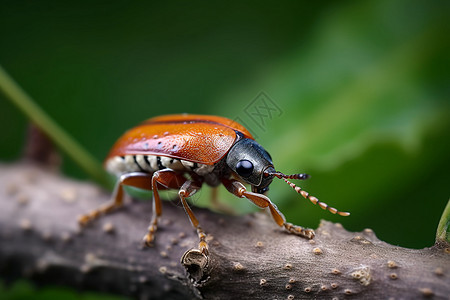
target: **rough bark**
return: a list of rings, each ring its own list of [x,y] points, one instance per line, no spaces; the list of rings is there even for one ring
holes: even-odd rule
[[[163,212],[154,248],[141,249],[141,239],[147,228],[151,213],[151,204],[143,201],[133,201],[120,210],[102,218],[81,232],[76,223],[77,216],[107,201],[109,196],[93,184],[80,182],[65,178],[57,173],[27,164],[0,165],[0,276],[8,281],[24,276],[40,284],[59,284],[84,289],[110,292],[142,299],[181,299],[190,298],[221,299],[348,299],[414,299],[426,297],[437,299],[450,299],[450,247],[443,244],[419,250],[408,249],[390,245],[377,239],[373,231],[369,229],[356,233],[346,231],[341,225],[323,221],[316,231],[316,237],[310,241],[285,233],[264,212],[243,216],[223,216],[204,209],[193,209],[208,235],[211,252],[209,262],[193,249],[199,241],[178,201],[164,203]]]

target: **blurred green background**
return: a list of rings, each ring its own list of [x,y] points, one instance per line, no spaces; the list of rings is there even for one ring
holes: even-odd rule
[[[52,117],[101,161],[114,141],[127,129],[152,116],[180,112],[220,115],[245,122],[272,156],[277,169],[285,173],[306,172],[312,175],[312,179],[298,184],[331,206],[353,213],[349,218],[334,216],[308,203],[281,181],[274,181],[269,195],[291,222],[315,228],[321,218],[342,223],[348,230],[359,231],[370,226],[383,241],[406,247],[421,248],[433,245],[438,220],[450,196],[450,54],[449,29],[450,1],[326,1],[316,2],[296,1],[210,2],[184,1],[132,3],[125,1],[58,2],[54,1],[1,1],[0,5],[0,63],[36,101]],[[20,157],[28,120],[0,94],[1,161],[14,161]],[[263,125],[247,113],[257,108],[255,98],[263,90],[280,110],[265,119]],[[222,191],[221,199],[238,207],[243,212],[253,210],[253,205]],[[72,161],[65,159],[64,169],[67,174],[79,178],[88,178]],[[206,189],[192,200],[203,206],[210,195]]]

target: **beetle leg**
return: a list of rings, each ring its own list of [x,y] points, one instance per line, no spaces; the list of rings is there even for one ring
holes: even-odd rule
[[[223,179],[222,182],[225,187],[233,194],[240,198],[245,197],[251,201],[260,208],[264,208],[268,207],[274,220],[279,226],[284,228],[291,233],[301,236],[305,238],[311,239],[316,235],[312,229],[305,228],[291,223],[287,223],[284,216],[278,209],[275,204],[272,203],[268,197],[262,194],[247,191],[246,187],[240,182],[236,180]]]
[[[144,236],[144,243],[149,246],[154,239],[154,234],[157,228],[157,221],[161,211],[160,207],[161,203],[158,191],[158,186],[172,189],[179,188],[179,192],[178,193],[184,209],[188,216],[191,223],[196,230],[200,241],[199,246],[200,251],[206,255],[208,254],[208,245],[206,241],[206,235],[203,230],[199,225],[199,223],[193,212],[187,203],[186,198],[193,195],[201,188],[202,182],[200,181],[194,181],[188,180],[183,176],[169,169],[154,172],[152,179],[152,184],[154,199],[154,212],[148,233]]]
[[[208,255],[208,245],[206,241],[206,235],[203,230],[199,225],[199,223],[193,212],[189,206],[186,200],[187,197],[191,196],[197,192],[201,187],[202,183],[200,182],[186,181],[181,187],[178,193],[181,200],[183,206],[187,214],[192,225],[196,230],[200,241],[199,244],[199,249],[203,254]]]
[[[165,169],[158,171],[154,172],[151,181],[151,185],[153,192],[153,199],[152,203],[153,207],[152,212],[152,218],[146,234],[143,239],[144,244],[149,247],[152,245],[157,227],[158,220],[162,213],[162,206],[161,201],[158,190],[162,188],[169,189],[177,189],[185,183],[187,179],[180,174],[176,173],[170,169]]]
[[[150,190],[151,188],[149,184],[150,174],[141,172],[134,172],[125,174],[120,177],[115,186],[112,198],[112,200],[99,208],[79,217],[78,221],[81,226],[85,226],[92,221],[98,218],[102,215],[110,212],[122,206],[123,204],[123,185],[127,185],[137,187],[144,189]]]

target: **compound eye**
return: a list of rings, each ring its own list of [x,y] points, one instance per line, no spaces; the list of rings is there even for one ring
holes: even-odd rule
[[[254,167],[252,163],[248,160],[240,160],[236,165],[236,172],[242,177],[247,177],[251,175],[253,171]]]

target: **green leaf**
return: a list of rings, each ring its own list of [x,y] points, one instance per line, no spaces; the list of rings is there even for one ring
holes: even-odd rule
[[[445,208],[439,223],[436,234],[436,242],[437,242],[446,241],[444,242],[450,243],[450,199]]]

